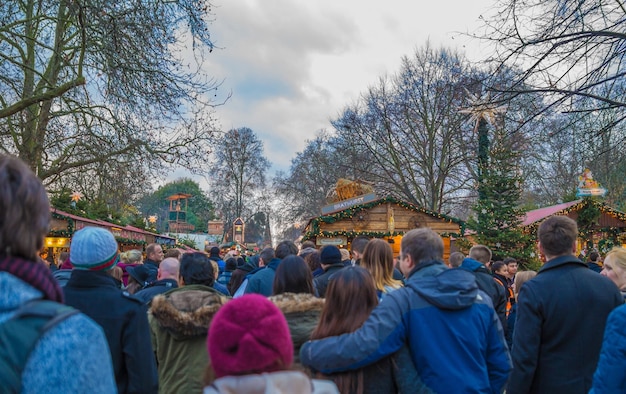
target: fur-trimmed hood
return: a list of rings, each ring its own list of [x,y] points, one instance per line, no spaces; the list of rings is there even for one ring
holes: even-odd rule
[[[171,333],[173,336],[182,338],[185,337],[206,336],[211,320],[220,307],[228,301],[228,298],[222,295],[212,288],[200,285],[189,285],[169,291],[161,295],[157,295],[152,301],[150,311],[152,315],[161,327]]]
[[[277,295],[269,297],[269,300],[273,302],[285,314],[303,312],[316,311],[320,312],[323,308],[325,300],[314,296],[315,295],[304,293],[285,293]]]

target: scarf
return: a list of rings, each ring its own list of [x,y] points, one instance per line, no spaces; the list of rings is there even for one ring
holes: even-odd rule
[[[50,300],[62,303],[64,302],[63,292],[51,273],[49,268],[44,263],[37,263],[18,257],[0,255],[0,271],[7,272],[32,286],[44,294],[44,298]]]

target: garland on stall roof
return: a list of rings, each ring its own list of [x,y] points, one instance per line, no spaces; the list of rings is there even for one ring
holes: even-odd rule
[[[375,201],[359,205],[354,206],[332,214],[318,217],[312,220],[310,224],[310,230],[304,234],[303,239],[309,239],[319,236],[340,236],[345,235],[349,237],[354,237],[360,235],[372,237],[386,237],[399,235],[403,235],[405,232],[385,232],[363,231],[344,230],[334,231],[320,231],[320,223],[327,223],[331,224],[344,219],[351,219],[360,211],[369,209],[384,203],[394,203],[409,210],[423,213],[441,220],[446,220],[450,223],[455,223],[460,225],[461,234],[465,234],[465,222],[447,215],[434,212],[400,200],[390,196],[388,196]],[[460,236],[453,232],[449,234],[453,236]]]
[[[371,238],[376,238],[393,237],[402,235],[402,237],[405,233],[404,231],[384,232],[371,231],[343,230],[339,230],[337,231],[319,231],[315,232],[309,231],[303,235],[303,240],[307,240],[311,239],[315,237],[330,237],[345,236],[348,238],[353,238],[359,236],[365,236]],[[451,232],[445,232],[438,234],[443,238],[460,238],[462,237],[459,233]]]
[[[614,209],[608,206],[606,203],[600,202],[590,198],[584,198],[583,200],[576,204],[562,210],[554,214],[563,215],[567,215],[573,212],[581,211],[590,204],[595,208],[599,210],[600,213],[609,215],[625,223],[626,223],[626,213]],[[616,234],[626,231],[626,228],[620,227],[605,227],[596,229],[598,232]],[[529,232],[532,234],[536,234],[538,228],[542,221],[542,220],[533,223],[527,227]]]
[[[124,244],[141,245],[146,245],[147,243],[146,241],[140,240],[133,240],[133,239],[116,236],[115,237],[116,241],[120,244]]]
[[[346,218],[352,218],[357,213],[363,210],[369,209],[384,203],[394,203],[404,208],[429,215],[439,219],[446,220],[451,223],[463,224],[464,222],[456,218],[443,214],[431,211],[409,203],[402,201],[390,196],[387,196],[375,201],[350,207],[338,212],[328,215],[318,217],[314,219],[326,223],[333,223]]]
[[[74,220],[64,215],[60,214],[56,212],[51,212],[52,218],[57,219],[61,219],[66,220],[68,224],[66,230],[50,230],[48,233],[49,236],[56,237],[62,237],[71,238],[74,233]]]

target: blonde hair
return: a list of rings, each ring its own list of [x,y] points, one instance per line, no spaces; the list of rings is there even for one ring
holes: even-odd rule
[[[396,288],[403,286],[400,281],[393,279],[394,262],[393,251],[389,243],[381,239],[372,239],[366,245],[361,258],[361,265],[369,271],[374,281],[377,290],[385,292],[385,286]]]
[[[610,256],[614,256],[615,260],[616,263],[624,270],[626,270],[626,248],[620,247],[614,247],[612,250],[607,253],[604,259],[604,262]]]
[[[217,279],[219,276],[219,266],[217,262],[211,259],[209,260],[212,266],[215,279]]]
[[[134,249],[133,250],[129,250],[120,254],[120,260],[127,264],[132,264],[141,263],[143,258],[142,252],[138,250]]]
[[[514,294],[516,298],[520,291],[523,284],[533,278],[537,275],[537,272],[533,271],[520,271],[516,273],[514,281],[515,286],[514,287]]]

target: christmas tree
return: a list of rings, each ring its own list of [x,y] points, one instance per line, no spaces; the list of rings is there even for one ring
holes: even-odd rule
[[[478,166],[478,199],[473,208],[475,216],[468,220],[468,227],[475,231],[474,242],[488,246],[493,251],[493,260],[500,260],[511,256],[527,267],[536,265],[537,259],[534,242],[529,235],[522,230],[521,225],[525,213],[517,206],[522,193],[523,180],[517,164],[520,153],[512,148],[514,145],[502,128],[495,128],[491,146],[487,145],[488,156],[484,153],[485,145],[481,146],[483,150],[479,155]],[[480,144],[490,144],[485,139],[486,131],[480,128],[487,128],[487,122],[479,122],[479,133],[482,137]]]

